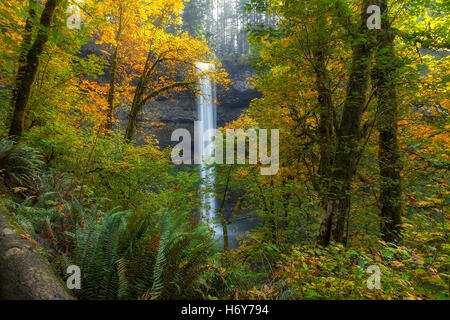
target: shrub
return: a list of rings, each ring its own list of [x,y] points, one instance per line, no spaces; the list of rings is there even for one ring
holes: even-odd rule
[[[218,291],[211,285],[221,277],[220,271],[213,265],[208,264],[218,251],[211,240],[206,226],[202,225],[192,228],[186,215],[175,215],[172,211],[162,210],[153,214],[138,214],[127,211],[113,211],[106,213],[97,220],[86,220],[74,235],[76,246],[72,261],[82,269],[82,288],[79,294],[79,298],[98,299],[136,299],[140,298],[159,299],[190,299],[201,298]]]
[[[32,182],[35,178],[39,170],[44,163],[40,154],[36,149],[30,147],[23,143],[15,143],[11,138],[7,138],[0,141],[0,173],[3,178],[6,185],[11,187],[19,185],[20,186],[24,186]]]

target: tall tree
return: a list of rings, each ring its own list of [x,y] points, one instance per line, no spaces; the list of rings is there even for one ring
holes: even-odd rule
[[[105,128],[109,133],[113,126],[115,105],[117,96],[125,94],[124,90],[120,89],[130,86],[132,80],[136,75],[137,65],[142,64],[143,45],[147,40],[145,34],[149,27],[150,22],[146,20],[152,11],[158,8],[161,3],[148,1],[126,0],[109,0],[100,2],[93,0],[88,5],[94,9],[97,16],[97,20],[103,22],[98,25],[96,32],[98,38],[97,43],[104,45],[107,49],[105,52],[110,55],[109,60],[109,86],[107,90],[107,99]]]
[[[183,20],[183,24],[182,26],[183,30],[188,32],[191,36],[198,37],[205,33],[205,22],[210,4],[211,0],[192,0],[185,3],[185,8],[182,15]]]
[[[107,130],[111,130],[113,126],[114,104],[116,88],[116,82],[118,62],[118,58],[120,46],[120,42],[123,29],[124,19],[124,8],[123,3],[120,2],[118,5],[117,28],[115,36],[115,45],[113,50],[113,54],[111,58],[110,77],[109,88],[107,100],[108,106],[107,117],[107,121],[105,127]]]
[[[48,0],[46,3],[40,19],[39,28],[36,38],[31,47],[27,52],[26,56],[26,60],[24,64],[20,66],[18,71],[19,79],[17,85],[17,93],[13,97],[14,112],[9,134],[10,136],[21,137],[24,130],[24,121],[29,100],[30,95],[37,71],[39,67],[40,57],[49,38],[49,33],[59,0]]]
[[[319,9],[315,13],[317,20],[317,29],[313,36],[314,38],[314,43],[312,47],[312,65],[315,75],[316,86],[318,101],[318,107],[319,121],[318,125],[319,147],[319,161],[318,174],[319,180],[317,188],[321,197],[322,206],[327,206],[327,192],[329,182],[332,175],[332,166],[334,155],[334,144],[335,144],[333,132],[334,128],[333,117],[334,111],[333,98],[329,83],[329,76],[327,68],[327,54],[329,51],[329,35],[326,33],[330,26],[327,26],[327,17],[324,10],[328,7],[319,4]]]
[[[262,72],[258,85],[266,96],[260,101],[289,110],[286,114],[291,146],[296,145],[295,155],[302,166],[301,174],[309,176],[305,184],[312,184],[319,196],[323,209],[323,214],[317,242],[327,246],[331,241],[344,242],[344,221],[350,209],[350,190],[356,166],[361,150],[360,146],[362,114],[367,104],[367,98],[373,42],[366,23],[368,17],[367,10],[368,2],[351,5],[343,1],[333,3],[320,1],[286,1],[272,8],[281,18],[278,25],[279,29],[252,30],[252,40],[262,44]],[[264,2],[260,3],[255,0],[252,3],[258,7],[264,7]],[[347,90],[343,89],[345,81],[347,82]]]
[[[332,168],[332,178],[328,188],[326,204],[318,231],[317,243],[326,247],[330,242],[344,243],[345,239],[345,220],[350,211],[351,199],[351,184],[356,168],[357,160],[360,150],[362,113],[366,104],[372,54],[374,42],[367,26],[369,1],[364,0],[361,9],[361,16],[358,30],[355,34],[353,46],[352,60],[341,122],[337,131],[337,142],[336,153]]]
[[[16,74],[15,83],[13,91],[13,96],[12,101],[15,102],[17,98],[19,87],[24,75],[24,68],[23,68],[26,63],[28,50],[30,49],[31,44],[33,36],[33,33],[36,15],[36,9],[37,9],[35,0],[30,0],[29,3],[28,15],[26,19],[25,28],[23,34],[18,63],[18,71]]]
[[[378,159],[380,174],[380,186],[381,232],[384,240],[388,242],[398,241],[400,237],[402,218],[402,198],[401,175],[402,165],[400,161],[400,153],[398,139],[398,102],[396,90],[396,73],[400,59],[396,55],[394,44],[395,34],[391,27],[392,22],[389,20],[386,0],[381,0],[377,2],[381,9],[382,15],[382,25],[377,35],[378,49],[375,55],[374,80],[376,88],[376,92],[378,108],[378,117],[377,126],[379,133],[379,150]]]
[[[160,11],[155,11],[150,20],[152,25],[149,29],[145,63],[139,70],[138,82],[135,88],[125,135],[126,140],[131,141],[135,135],[138,116],[145,104],[162,95],[167,95],[170,93],[179,92],[189,88],[193,88],[197,80],[198,71],[196,67],[196,62],[210,62],[216,64],[211,59],[213,56],[206,44],[200,40],[196,39],[187,33],[171,32],[167,30],[167,26],[175,25],[181,22],[179,18],[184,7],[181,0],[174,0],[170,3],[164,4]],[[225,79],[225,73],[219,68],[212,75],[213,79],[220,82]]]
[[[187,35],[180,37],[166,34],[161,30],[152,40],[149,46],[148,51],[147,58],[135,89],[126,130],[125,139],[131,141],[135,134],[137,119],[145,104],[161,95],[166,94],[170,92],[184,90],[189,88],[193,89],[196,82],[196,68],[195,63],[199,61],[208,59],[208,49],[201,42]]]

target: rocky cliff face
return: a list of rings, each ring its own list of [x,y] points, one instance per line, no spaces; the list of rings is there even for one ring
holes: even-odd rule
[[[193,138],[194,130],[194,122],[197,118],[197,107],[195,95],[189,93],[176,96],[174,99],[159,99],[146,104],[138,120],[138,129],[146,134],[153,134],[159,142],[161,148],[175,145],[178,142],[171,142],[171,136],[173,131],[180,128],[186,129],[190,131]],[[248,108],[251,100],[259,96],[258,92],[250,88],[247,79],[253,76],[253,71],[249,62],[240,59],[228,58],[224,58],[222,62],[224,67],[227,71],[232,82],[228,91],[218,88],[217,93],[218,106],[217,107],[217,123],[219,127],[237,119],[244,109]],[[120,126],[126,126],[126,121],[128,117],[128,109],[119,107],[116,111],[116,117],[120,122]],[[152,123],[162,123],[162,126],[157,126]],[[138,143],[142,141],[141,137],[137,136]]]

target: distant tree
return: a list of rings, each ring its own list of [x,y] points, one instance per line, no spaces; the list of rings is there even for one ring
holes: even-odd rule
[[[206,30],[205,24],[207,19],[208,11],[211,7],[211,0],[192,0],[185,3],[185,7],[182,14],[183,23],[182,27],[183,31],[188,32],[191,36],[195,37],[199,37],[205,34]]]

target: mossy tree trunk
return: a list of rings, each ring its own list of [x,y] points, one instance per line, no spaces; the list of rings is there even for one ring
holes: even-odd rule
[[[176,48],[168,50],[160,54],[155,53],[150,45],[145,65],[135,90],[127,125],[125,136],[125,141],[131,141],[135,136],[137,120],[139,114],[146,103],[166,92],[176,88],[183,88],[188,89],[196,82],[187,80],[183,81],[176,81],[165,85],[157,89],[152,89],[152,77],[159,66],[165,62],[178,61],[179,59],[175,57],[169,57],[172,53],[176,52]],[[188,64],[191,62],[185,62]]]
[[[390,242],[397,242],[400,238],[401,234],[402,214],[402,192],[401,173],[402,167],[398,139],[398,101],[396,93],[396,71],[399,65],[399,58],[395,55],[394,40],[394,35],[386,12],[387,8],[387,0],[380,0],[379,5],[382,10],[382,27],[377,36],[379,46],[378,51],[375,56],[376,60],[376,64],[374,70],[374,80],[376,87],[378,121],[377,126],[379,134],[379,148],[378,159],[380,175],[381,229],[383,240]]]
[[[341,123],[337,131],[337,144],[335,157],[332,168],[332,178],[328,188],[326,205],[319,228],[317,239],[319,245],[326,246],[331,242],[345,243],[344,231],[345,219],[349,213],[351,200],[350,193],[352,180],[355,172],[358,154],[360,150],[361,129],[362,113],[365,106],[370,72],[371,59],[373,48],[373,42],[366,23],[369,16],[367,13],[368,1],[364,0],[362,8],[361,19],[357,34],[360,39],[354,39],[352,62]]]
[[[33,32],[35,24],[36,14],[36,0],[29,0],[29,6],[28,15],[26,21],[23,35],[18,63],[18,69],[16,74],[14,86],[13,91],[13,95],[12,99],[13,103],[16,101],[18,94],[18,89],[23,78],[24,74],[24,67],[26,63],[27,55],[28,51],[30,48],[33,36]]]
[[[109,87],[107,100],[108,106],[106,123],[105,128],[110,131],[112,130],[113,126],[114,108],[114,104],[116,88],[117,68],[118,64],[118,57],[120,46],[120,39],[122,34],[123,26],[123,8],[121,4],[119,4],[119,26],[116,35],[116,43],[112,57],[111,62]]]
[[[40,19],[40,26],[36,38],[31,47],[27,52],[25,62],[19,66],[18,75],[18,80],[15,94],[13,96],[12,104],[14,107],[13,117],[10,128],[9,135],[19,138],[23,135],[24,127],[24,122],[31,92],[39,65],[40,57],[49,38],[49,32],[59,0],[48,0],[46,3]],[[27,29],[24,34],[27,34]]]
[[[327,191],[329,182],[332,175],[332,162],[334,155],[334,140],[333,129],[334,125],[332,93],[329,86],[329,78],[326,61],[329,49],[327,39],[329,36],[326,32],[326,15],[319,17],[318,24],[317,41],[312,53],[313,59],[313,67],[316,80],[316,88],[318,95],[318,110],[319,118],[318,131],[320,155],[318,174],[319,181],[316,185],[321,199],[322,206],[325,206],[327,202]]]

